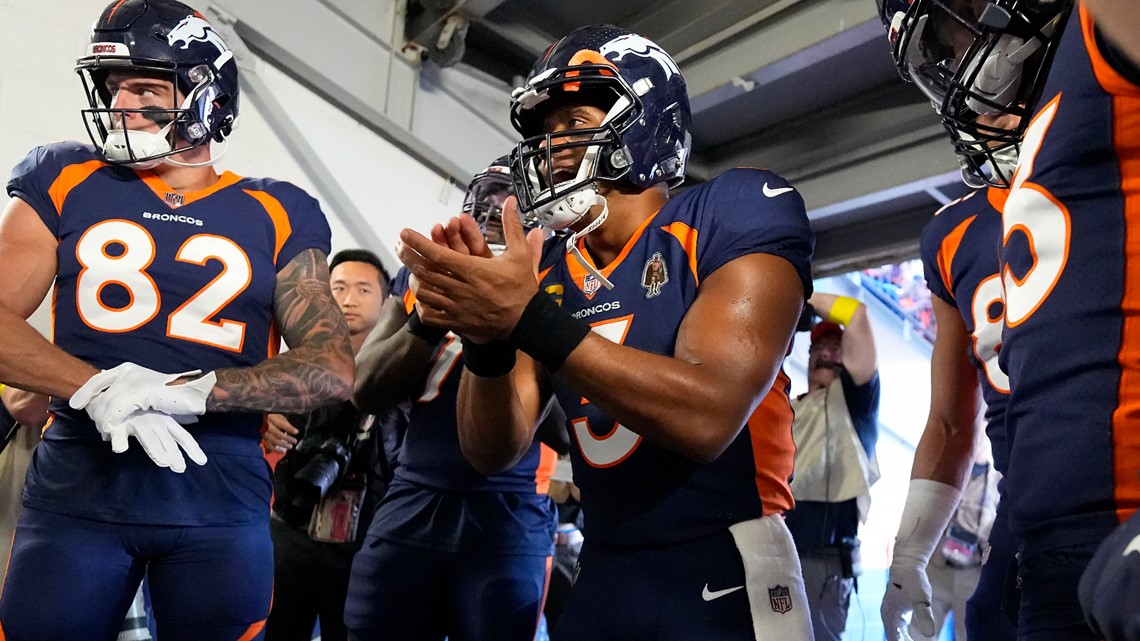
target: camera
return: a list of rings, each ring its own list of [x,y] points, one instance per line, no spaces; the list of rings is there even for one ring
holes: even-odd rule
[[[344,477],[350,465],[357,440],[356,433],[340,434],[323,434],[321,438],[314,434],[302,433],[293,455],[295,461],[294,472],[286,478],[284,496],[279,496],[274,505],[274,510],[285,522],[298,526],[309,522],[315,506],[328,495],[331,488]]]
[[[315,446],[315,452],[306,464],[297,471],[289,481],[290,494],[295,497],[304,499],[306,503],[313,505],[327,494],[330,488],[348,467],[352,454],[350,445],[345,440],[335,437],[329,437]]]

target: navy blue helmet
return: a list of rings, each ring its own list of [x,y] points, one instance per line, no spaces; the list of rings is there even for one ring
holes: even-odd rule
[[[1063,23],[1073,5],[1072,0],[876,0],[881,20],[888,29],[893,58],[903,79],[914,83],[933,103],[949,134],[964,171],[963,175],[971,185],[1009,186],[1023,134],[1028,126],[1034,105],[1042,92]]]
[[[1137,608],[1137,596],[1140,592],[1140,512],[1136,512],[1101,543],[1096,553],[1084,572],[1079,583],[1078,596],[1087,621],[1098,637],[1110,641],[1134,641],[1140,638],[1140,612]]]
[[[676,63],[665,51],[646,38],[612,25],[580,27],[551,46],[534,65],[523,86],[513,91],[511,107],[512,124],[524,138],[510,156],[513,175],[521,212],[537,218],[543,225],[554,229],[565,228],[581,215],[568,213],[565,203],[592,189],[596,192],[596,181],[624,181],[644,189],[664,181],[673,187],[682,183],[691,146],[691,116],[685,81]],[[581,101],[609,111],[600,127],[548,134],[543,131],[544,117],[551,107],[566,99]],[[586,148],[575,177],[556,176],[552,156],[567,148]],[[581,206],[571,206],[575,212],[585,212]],[[582,204],[593,201],[582,197]]]
[[[497,159],[485,169],[475,174],[466,191],[462,207],[462,212],[471,215],[478,224],[488,244],[495,245],[505,245],[502,223],[503,205],[507,198],[515,193],[514,187],[510,177],[510,167],[508,157],[504,156]]]
[[[138,166],[153,166],[159,159],[211,142],[224,140],[236,124],[239,113],[239,81],[237,64],[230,49],[201,13],[175,0],[116,0],[106,7],[95,23],[85,55],[77,60],[76,69],[83,81],[90,108],[83,110],[84,120],[93,142],[103,148],[108,160]],[[112,109],[114,97],[105,82],[112,71],[123,71],[172,80],[179,96],[168,106],[146,106],[140,109]],[[163,128],[159,135],[125,130],[122,125],[127,112],[140,113]]]

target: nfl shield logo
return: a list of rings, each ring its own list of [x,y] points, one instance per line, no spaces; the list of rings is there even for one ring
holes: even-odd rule
[[[587,297],[592,298],[593,295],[600,289],[601,285],[600,281],[592,274],[587,274],[584,279],[583,284],[583,291]]]
[[[792,610],[792,601],[790,595],[790,588],[778,585],[774,588],[768,588],[771,606],[774,612],[782,614]]]

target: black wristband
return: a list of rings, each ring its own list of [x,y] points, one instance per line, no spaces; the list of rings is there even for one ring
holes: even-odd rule
[[[516,349],[506,341],[494,340],[484,344],[474,343],[463,337],[462,342],[462,355],[466,369],[476,376],[491,378],[503,376],[511,372],[516,362]]]
[[[528,304],[509,338],[518,348],[545,366],[549,371],[554,372],[560,369],[570,354],[585,338],[591,331],[589,325],[575,318],[554,301],[549,295],[542,291],[537,291]]]
[[[432,345],[438,344],[448,333],[448,329],[431,326],[424,323],[415,310],[412,310],[404,327],[408,332]]]

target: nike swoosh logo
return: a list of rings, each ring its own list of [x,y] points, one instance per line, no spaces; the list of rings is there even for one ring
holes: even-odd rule
[[[714,591],[710,591],[707,582],[702,590],[702,597],[704,601],[709,602],[715,600],[744,588],[744,586],[739,586],[722,590]]]
[[[788,192],[793,191],[792,187],[779,188],[773,189],[769,187],[766,182],[763,187],[763,192],[766,197],[772,198]]]
[[[1135,552],[1140,553],[1140,534],[1132,539],[1130,543],[1126,547],[1122,556],[1127,556],[1131,553]]]

